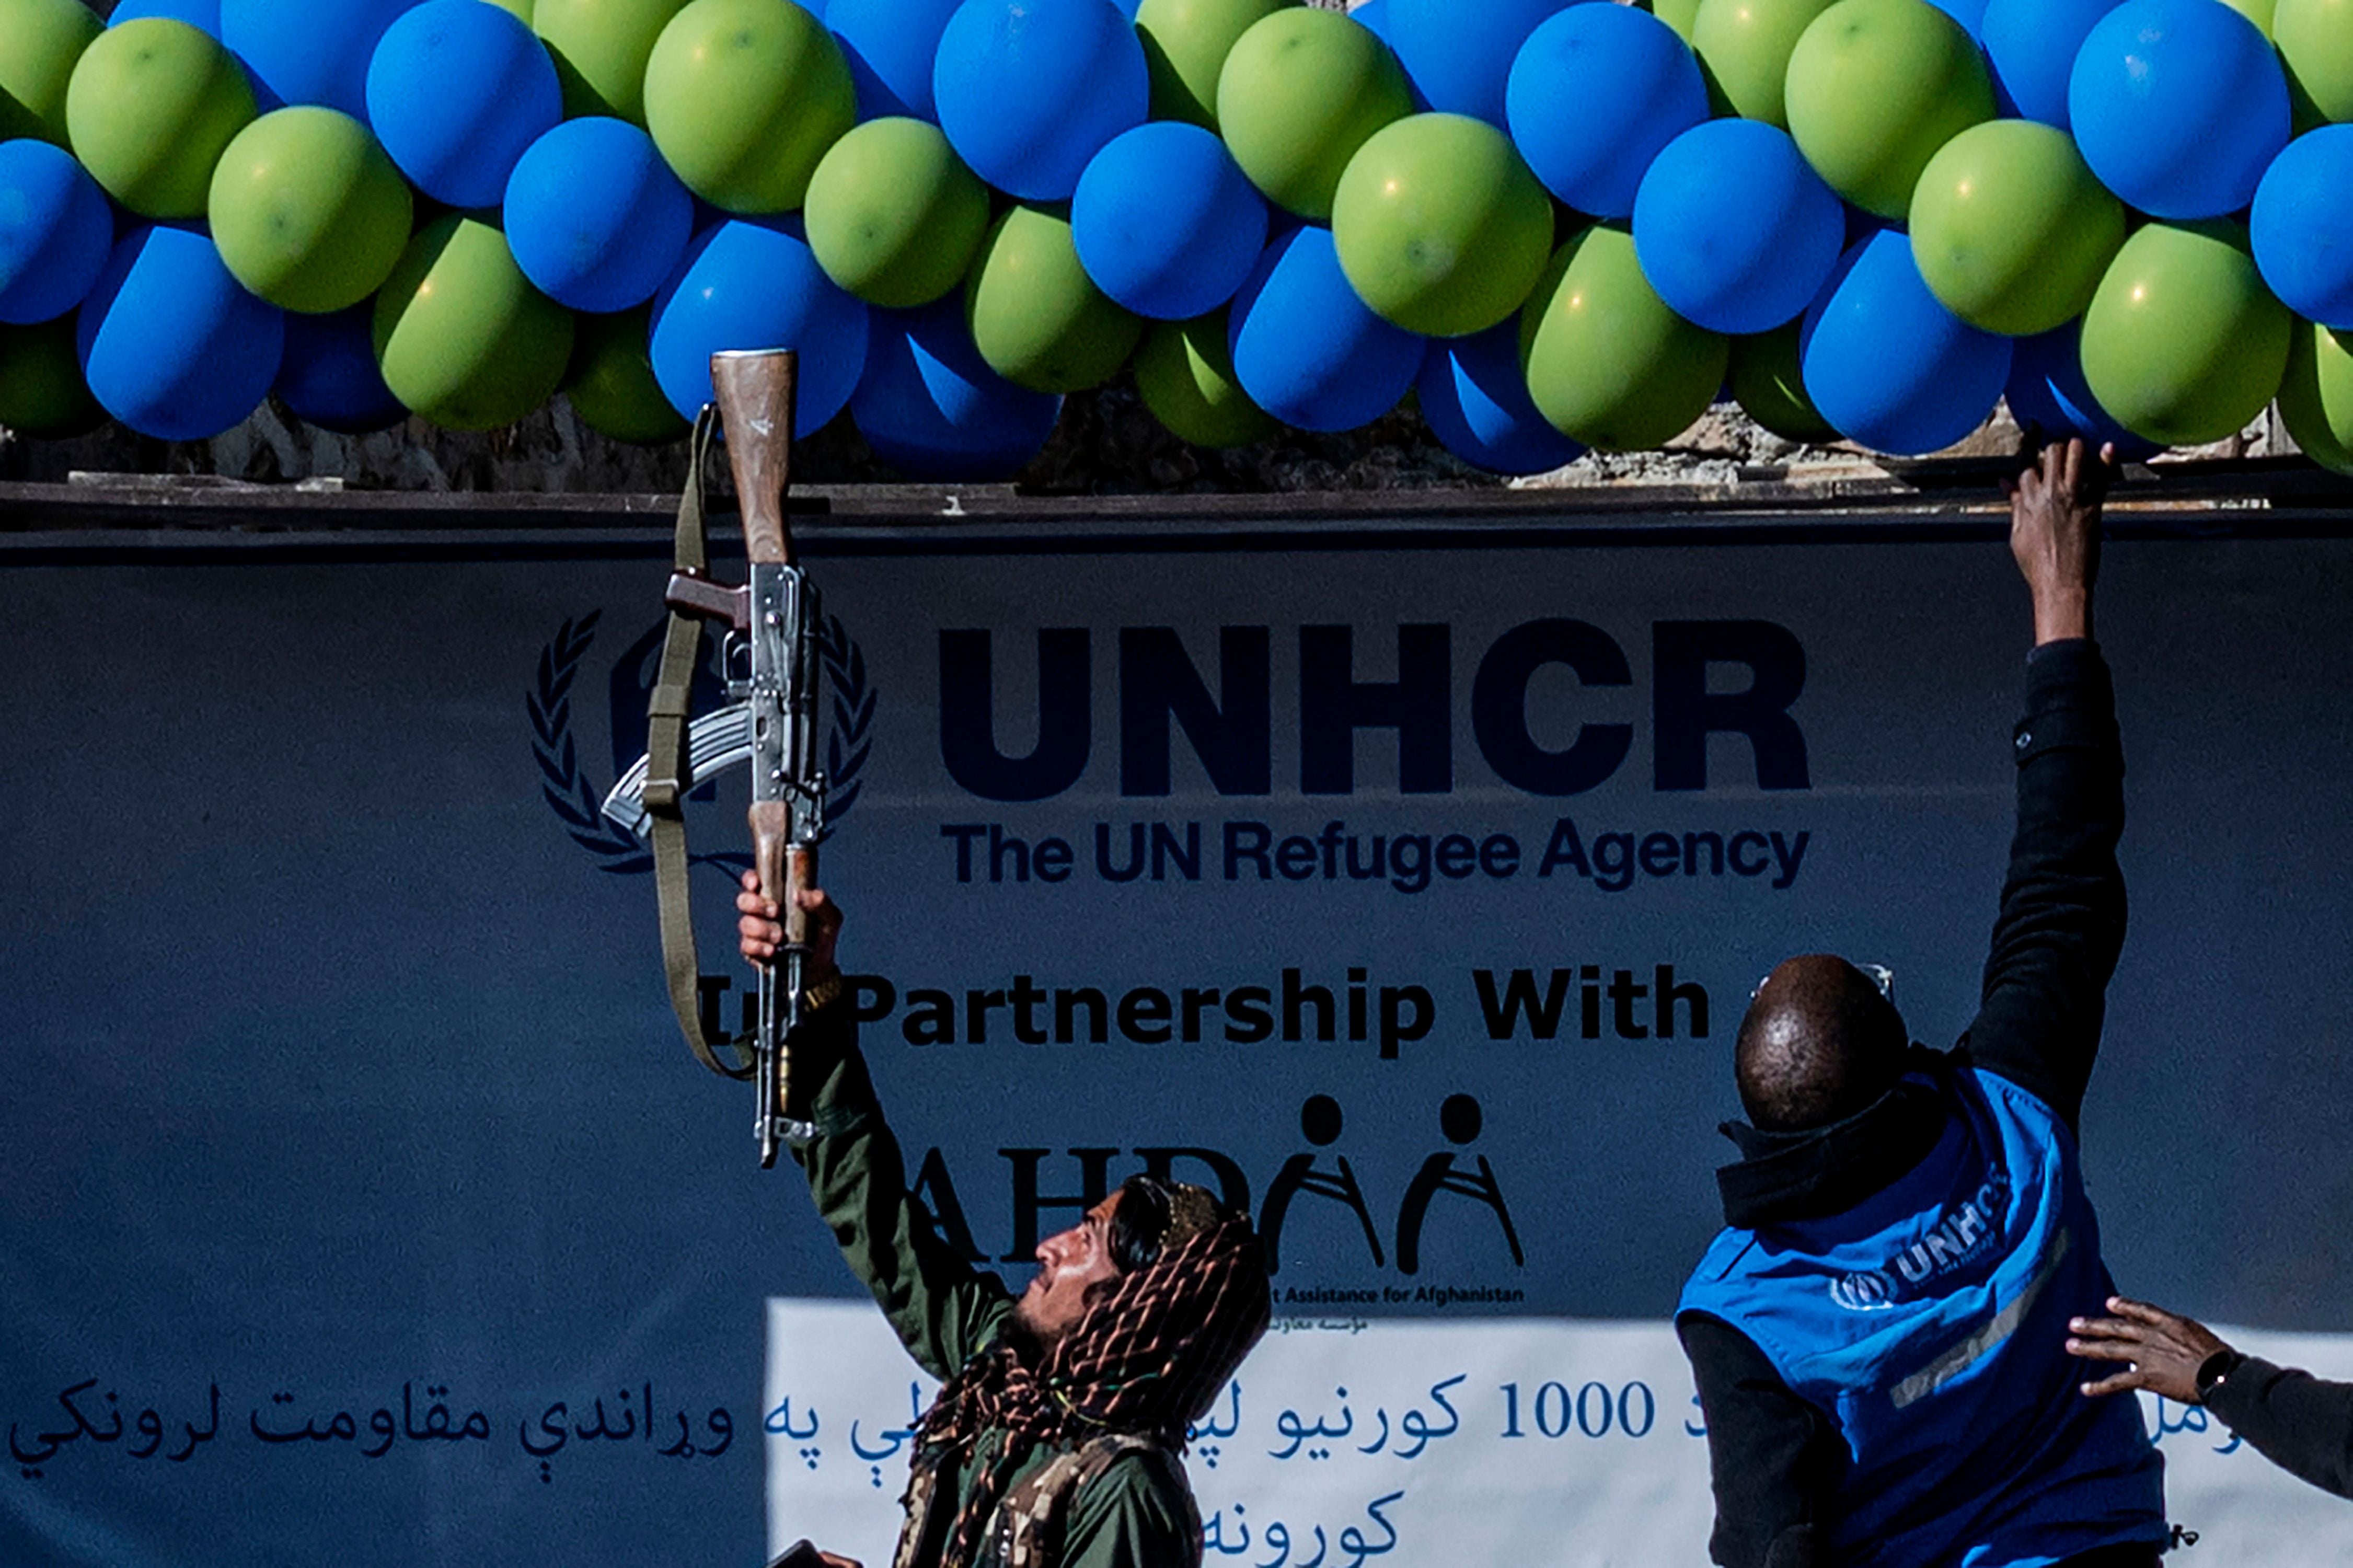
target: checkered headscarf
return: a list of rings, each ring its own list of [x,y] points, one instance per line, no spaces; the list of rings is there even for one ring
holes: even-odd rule
[[[1271,1289],[1259,1242],[1247,1219],[1219,1214],[1178,1241],[1175,1226],[1157,1261],[1115,1279],[1036,1367],[1027,1366],[1002,1340],[972,1359],[943,1389],[919,1426],[922,1447],[930,1455],[967,1447],[992,1426],[1006,1429],[1004,1446],[957,1515],[943,1568],[970,1564],[987,1521],[1005,1492],[1019,1458],[1033,1442],[1069,1447],[1111,1432],[1147,1436],[1176,1453],[1184,1450],[1187,1426],[1207,1411],[1271,1320]]]

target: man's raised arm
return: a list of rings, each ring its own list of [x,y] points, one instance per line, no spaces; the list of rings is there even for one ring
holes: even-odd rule
[[[813,1075],[818,1086],[808,1105],[816,1134],[795,1151],[819,1211],[855,1275],[870,1290],[908,1351],[925,1370],[944,1381],[955,1373],[1010,1311],[1010,1298],[997,1276],[976,1269],[942,1238],[932,1216],[908,1188],[902,1152],[884,1117],[855,1038],[848,998],[838,994],[811,1011],[804,1038],[793,1041],[799,1071]],[[833,956],[842,915],[822,890],[798,895],[810,918],[810,991],[822,994],[838,975]],[[755,964],[772,957],[784,934],[775,909],[747,872],[745,889],[737,899],[742,952]]]
[[[2093,457],[2079,439],[2046,447],[2012,487],[2011,548],[2032,596],[2036,646],[2029,658],[2027,709],[2014,733],[2018,823],[1984,978],[1981,1008],[1965,1040],[1972,1060],[2035,1093],[2073,1127],[2096,1057],[2108,982],[2120,952],[2126,924],[2126,893],[2115,852],[2124,822],[2123,761],[2108,669],[2092,638],[2092,601],[2099,558],[2101,502],[2113,452]]]

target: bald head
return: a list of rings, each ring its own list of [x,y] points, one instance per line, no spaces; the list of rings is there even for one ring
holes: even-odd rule
[[[1839,1121],[1858,1112],[1886,1091],[1902,1071],[1908,1037],[1900,1016],[1872,979],[1841,957],[1817,954],[1788,958],[1768,975],[1743,1018],[1736,1046],[1736,1077],[1743,1107],[1752,1124],[1763,1131],[1801,1131]]]

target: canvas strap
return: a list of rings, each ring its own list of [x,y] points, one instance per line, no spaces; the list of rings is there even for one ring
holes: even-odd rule
[[[649,815],[663,959],[671,1004],[685,1039],[699,1062],[721,1077],[749,1079],[755,1067],[750,1055],[732,1037],[708,1037],[702,1023],[699,958],[693,929],[689,881],[690,861],[683,815],[684,799],[694,785],[687,747],[692,680],[702,658],[703,626],[700,617],[673,609],[670,616],[658,672],[649,700],[648,769],[642,801]],[[689,473],[679,508],[674,544],[676,570],[702,576],[708,566],[704,474],[718,421],[715,406],[706,405],[699,416],[692,437]],[[732,1065],[720,1059],[713,1046],[724,1046],[737,1059]]]

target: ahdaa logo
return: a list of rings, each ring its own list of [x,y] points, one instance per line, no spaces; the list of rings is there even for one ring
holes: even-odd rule
[[[569,836],[608,874],[633,875],[649,872],[653,861],[645,845],[601,814],[606,789],[582,763],[574,722],[575,686],[596,641],[600,611],[565,620],[541,656],[527,702],[543,796]],[[827,617],[818,640],[828,709],[825,764],[828,784],[827,822],[828,831],[850,811],[862,787],[859,777],[870,757],[877,694],[869,680],[861,651],[837,616]],[[619,656],[607,677],[608,726],[614,777],[625,773],[647,750],[647,700],[656,679],[668,620],[659,620]],[[690,711],[697,717],[715,711],[728,701],[716,637],[706,637],[691,685]],[[748,856],[737,851],[691,856],[694,862],[738,870],[749,865]],[[691,792],[690,800],[715,799],[715,784],[705,782]]]

